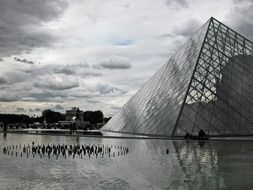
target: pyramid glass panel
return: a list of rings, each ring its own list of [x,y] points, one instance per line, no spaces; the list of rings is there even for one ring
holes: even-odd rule
[[[175,127],[175,132],[171,135],[180,136],[184,136],[187,132],[193,135],[197,135],[200,130],[204,130],[208,134],[212,136],[228,136],[233,135],[237,136],[244,135],[253,135],[253,59],[252,55],[253,49],[253,43],[215,19],[212,18],[209,25],[203,47],[200,52],[199,58],[196,63],[196,70],[194,71],[192,80],[190,84],[190,89],[194,88],[199,96],[192,98],[192,92],[188,91],[185,103],[183,105],[178,122]]]
[[[253,84],[253,43],[239,34],[213,18],[210,18],[170,59],[122,108],[103,128],[103,130],[139,134],[169,136],[184,136],[187,132],[191,134],[196,135],[202,128],[207,134],[216,136],[243,135],[253,135]]]
[[[178,50],[162,68],[153,76],[149,80],[123,107],[103,128],[103,130],[116,131],[140,134],[165,135],[170,136],[174,127],[189,85],[189,81],[192,75],[206,32],[208,26],[208,22],[199,29],[195,35],[191,37],[183,47]]]

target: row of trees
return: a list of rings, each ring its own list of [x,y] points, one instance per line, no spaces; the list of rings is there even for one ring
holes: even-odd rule
[[[83,119],[84,121],[88,121],[92,124],[101,123],[103,123],[104,116],[102,111],[98,110],[99,111],[85,111],[83,115]],[[45,110],[42,112],[42,116],[44,120],[45,119],[47,123],[55,123],[59,121],[64,121],[66,117],[65,114],[61,114],[61,113],[50,110]]]
[[[3,122],[7,124],[10,123],[25,123],[30,124],[36,122],[43,123],[43,122],[45,119],[48,124],[56,123],[59,121],[64,121],[65,119],[65,114],[64,114],[47,109],[42,112],[42,116],[38,117],[31,117],[27,115],[21,114],[20,115],[16,114],[0,114],[0,122]],[[107,121],[111,118],[105,118],[104,117],[103,112],[99,110],[100,111],[85,111],[83,120],[85,121],[89,121],[91,124],[102,123],[104,119]]]
[[[0,114],[0,122],[7,123],[5,124],[12,123],[25,123],[30,124],[36,122],[41,122],[39,123],[43,122],[43,118],[41,117],[29,117],[28,115],[20,114],[22,115],[12,114]]]
[[[42,113],[42,118],[44,122],[45,119],[47,123],[57,123],[59,121],[64,121],[65,119],[65,114],[59,113],[61,112],[56,112],[49,109],[45,110]]]
[[[84,121],[88,121],[92,124],[101,123],[103,123],[104,115],[103,117],[103,112],[99,110],[100,111],[85,111],[84,114]]]

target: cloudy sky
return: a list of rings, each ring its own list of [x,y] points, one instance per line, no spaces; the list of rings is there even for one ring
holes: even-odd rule
[[[74,106],[79,107],[83,110],[102,110],[106,116],[112,116],[170,57],[198,28],[212,16],[223,22],[252,40],[253,40],[253,0],[147,0],[25,0],[0,0],[0,113],[23,113],[31,115],[41,115],[41,110],[48,109],[62,112]]]

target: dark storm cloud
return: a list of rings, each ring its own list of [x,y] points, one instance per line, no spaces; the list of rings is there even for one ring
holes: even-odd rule
[[[198,20],[194,19],[190,19],[183,23],[181,23],[173,29],[173,33],[176,35],[186,36],[186,37],[190,36],[198,30],[198,29],[201,25],[201,24]]]
[[[52,42],[56,39],[56,36],[53,36],[52,33],[44,28],[43,24],[47,22],[56,19],[64,11],[67,6],[66,1],[60,0],[53,0],[55,1],[47,0],[0,0],[0,57],[9,56],[14,54],[18,54],[22,52],[29,51],[35,47],[46,47],[50,46]]]
[[[123,57],[115,56],[114,55],[104,59],[100,64],[95,65],[95,68],[99,68],[112,69],[129,69],[131,68],[131,64],[130,64],[129,60]]]
[[[251,0],[234,0],[234,8],[233,8],[228,16],[228,20],[229,24],[230,25],[237,31],[245,36],[251,40],[253,40],[253,10],[253,1]]]

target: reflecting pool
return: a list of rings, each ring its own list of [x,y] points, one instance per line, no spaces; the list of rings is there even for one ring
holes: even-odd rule
[[[167,140],[100,138],[82,137],[78,138],[69,136],[58,136],[14,134],[9,134],[5,137],[0,133],[0,189],[37,189],[41,190],[48,189],[111,189],[174,189],[179,190],[192,189],[196,190],[209,189],[252,189],[253,185],[253,142],[228,141],[196,142],[177,141]],[[116,145],[129,147],[129,153],[126,155],[117,155],[114,157],[97,157],[69,158],[59,157],[58,159],[43,157],[22,157],[3,154],[3,147],[19,144],[31,144],[32,140],[36,144],[101,144]],[[169,155],[165,152],[169,148]]]

